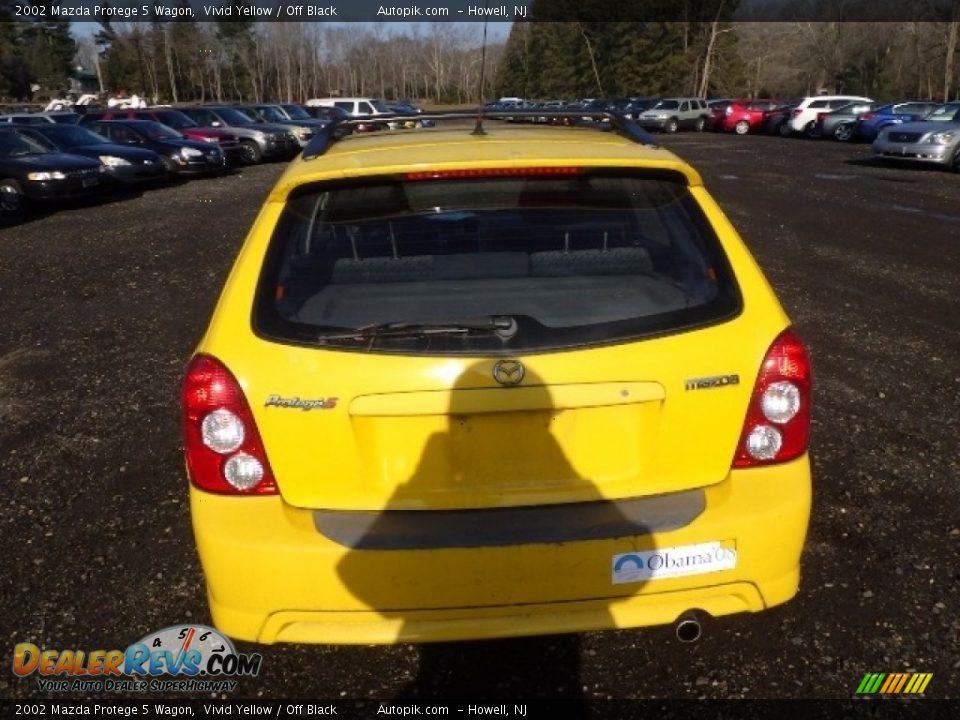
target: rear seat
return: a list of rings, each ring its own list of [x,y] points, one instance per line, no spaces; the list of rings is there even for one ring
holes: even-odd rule
[[[521,278],[530,276],[530,256],[522,252],[491,252],[448,255],[420,255],[396,258],[376,257],[362,259],[342,258],[335,261],[331,282],[337,284],[404,282],[416,282],[432,280],[460,280],[494,278]]]
[[[531,276],[536,277],[591,276],[645,274],[652,272],[653,266],[649,253],[644,248],[618,247],[605,250],[596,249],[569,251],[549,251],[533,253],[531,257]]]

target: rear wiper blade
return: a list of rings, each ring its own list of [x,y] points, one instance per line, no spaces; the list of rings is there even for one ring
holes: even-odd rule
[[[367,339],[383,337],[418,336],[483,333],[492,333],[505,338],[511,338],[517,331],[517,321],[511,316],[497,315],[427,323],[409,322],[391,322],[371,324],[348,330],[342,330],[320,333],[316,338],[320,340],[349,339]]]

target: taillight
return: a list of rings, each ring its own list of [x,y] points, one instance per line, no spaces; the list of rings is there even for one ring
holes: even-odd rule
[[[818,112],[816,117],[818,123],[823,123],[825,118],[826,118],[827,113],[823,112],[819,113]]]
[[[547,167],[486,168],[431,171],[420,171],[404,173],[401,178],[406,181],[412,181],[442,179],[461,179],[509,177],[550,176],[564,176],[579,175],[584,172],[584,167],[560,166],[549,166]]]
[[[798,107],[799,108],[794,108],[792,111],[792,116],[795,117],[799,116],[803,111],[802,109]]]
[[[732,466],[742,468],[786,462],[802,455],[807,449],[810,421],[811,387],[810,364],[805,348],[793,331],[787,330],[776,339],[766,354],[755,384]]]
[[[874,118],[875,114],[871,112],[868,112],[860,116],[861,121],[862,120],[870,120]]]
[[[277,487],[261,439],[247,401],[237,380],[218,360],[206,355],[197,355],[188,365],[182,387],[182,402],[184,445],[189,477],[195,486],[208,492],[224,494],[277,494]]]

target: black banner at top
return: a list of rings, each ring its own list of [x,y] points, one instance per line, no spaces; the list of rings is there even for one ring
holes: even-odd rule
[[[329,22],[599,22],[622,21],[655,22],[734,21],[839,21],[852,22],[875,21],[960,21],[960,0],[511,0],[401,0],[395,3],[384,0],[12,0],[12,20],[65,20],[95,22],[108,20],[130,22],[181,21],[204,22],[232,21]]]

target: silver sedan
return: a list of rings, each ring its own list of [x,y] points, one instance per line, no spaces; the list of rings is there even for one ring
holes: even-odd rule
[[[924,121],[907,123],[883,129],[871,146],[876,157],[886,160],[919,162],[939,165],[960,173],[960,103],[948,103],[935,110]]]

